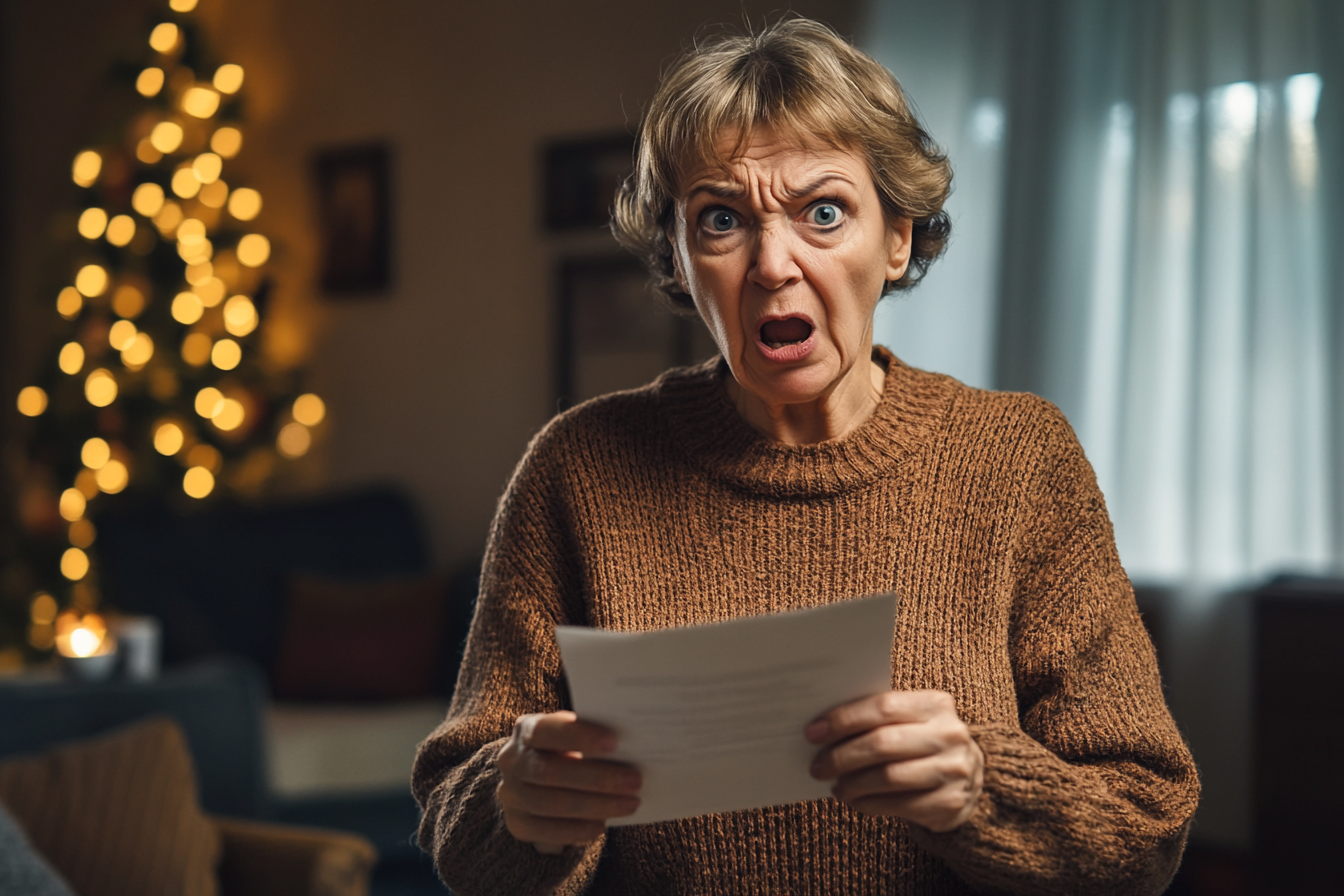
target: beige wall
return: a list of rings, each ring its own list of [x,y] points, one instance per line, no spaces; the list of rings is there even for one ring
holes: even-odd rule
[[[385,480],[405,485],[425,513],[438,563],[451,566],[479,550],[500,491],[527,441],[551,414],[553,262],[565,248],[539,228],[539,147],[555,136],[608,132],[634,125],[664,63],[708,21],[740,22],[744,10],[756,21],[778,3],[734,0],[459,2],[455,0],[202,0],[201,10],[220,56],[246,67],[250,125],[238,168],[267,199],[259,226],[275,238],[278,312],[312,332],[310,383],[328,399],[332,419],[328,436],[309,472],[309,487],[338,488]],[[315,296],[311,154],[318,147],[387,139],[394,151],[394,287],[379,299],[330,302]],[[10,34],[17,62],[46,71],[82,98],[81,82],[95,76],[117,40],[137,39],[156,3],[126,2],[114,11],[94,0],[24,0],[10,17],[27,33],[42,27],[70,42],[77,71],[61,67],[69,53],[34,49]],[[29,209],[65,195],[47,181],[66,178],[69,156],[88,132],[67,121],[24,151],[41,184],[22,187]],[[806,0],[793,7],[851,34],[858,0]],[[64,115],[39,78],[15,118]],[[16,278],[31,289],[38,275],[26,270]]]

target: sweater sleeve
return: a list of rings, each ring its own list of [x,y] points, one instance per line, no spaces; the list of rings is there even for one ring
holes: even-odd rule
[[[912,825],[914,837],[975,887],[990,892],[1142,896],[1164,892],[1178,866],[1200,789],[1194,763],[1165,705],[1154,654],[1116,550],[1112,528],[1094,474],[1068,424],[1057,410],[1041,401],[1043,417],[1033,461],[1027,463],[1009,562],[1014,587],[1010,642],[1019,710],[1018,724],[971,726],[985,759],[984,790],[971,819],[955,831],[937,834]]]
[[[506,491],[493,524],[483,566],[480,591],[457,688],[445,721],[421,744],[412,771],[412,790],[423,811],[418,842],[433,857],[442,880],[458,895],[580,893],[592,876],[603,844],[566,848],[560,856],[543,855],[508,832],[495,793],[500,778],[494,761],[520,715],[564,709],[567,701],[554,625],[574,623],[581,613],[573,584],[564,502],[559,498],[562,463],[547,464],[538,445],[546,438],[543,432],[525,456]]]

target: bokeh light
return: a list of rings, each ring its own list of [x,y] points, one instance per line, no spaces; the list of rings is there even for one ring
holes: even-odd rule
[[[96,530],[92,522],[85,518],[72,521],[68,531],[69,540],[73,546],[83,549],[89,548],[96,539]],[[80,494],[75,488],[70,490]]]
[[[44,390],[36,386],[29,386],[24,388],[19,392],[17,400],[17,407],[20,413],[29,417],[35,417],[40,415],[46,410],[48,403],[48,397]]]
[[[230,159],[237,155],[242,148],[243,138],[241,131],[235,127],[226,126],[217,129],[212,136],[210,144],[211,149],[225,159]]]
[[[82,370],[85,360],[85,350],[80,343],[71,341],[63,346],[58,357],[58,367],[65,373],[69,375],[76,375]]]
[[[236,251],[239,262],[248,267],[259,267],[267,262],[271,249],[269,240],[262,234],[247,234],[240,239]]]
[[[185,325],[191,325],[200,320],[204,312],[204,307],[199,297],[194,292],[181,292],[175,297],[171,306],[171,315],[178,322]]]
[[[136,225],[134,219],[128,215],[122,214],[114,217],[109,221],[106,231],[106,237],[109,243],[115,246],[121,247],[128,245],[134,237],[136,232]]]
[[[125,489],[129,482],[129,470],[121,460],[111,459],[100,469],[96,471],[96,481],[100,490],[108,494],[116,494]]]
[[[214,90],[204,87],[193,87],[184,92],[181,102],[181,108],[189,114],[197,118],[205,119],[211,117],[218,109],[220,102],[220,94]]]
[[[154,217],[154,223],[165,240],[172,238],[183,217],[182,207],[175,201],[170,199],[165,201],[161,209]]]
[[[199,181],[203,184],[210,184],[217,181],[222,171],[222,159],[217,153],[207,152],[197,156],[192,164],[192,170]]]
[[[72,487],[63,491],[59,500],[59,511],[62,518],[72,522],[83,518],[87,508],[87,500],[81,491]]]
[[[153,444],[156,451],[165,456],[171,456],[180,451],[185,441],[185,435],[181,427],[176,423],[169,421],[163,421],[154,430]]]
[[[216,277],[210,277],[193,287],[193,291],[199,298],[202,304],[207,308],[215,307],[223,300],[226,290],[223,281]]]
[[[194,286],[202,283],[211,278],[214,273],[213,267],[210,261],[198,264],[188,265],[185,271],[185,280]]]
[[[65,551],[62,556],[60,565],[61,573],[69,580],[78,581],[84,578],[90,567],[90,562],[88,556],[81,548],[71,547]]]
[[[312,439],[310,431],[300,423],[292,422],[281,428],[277,438],[277,450],[285,457],[291,459],[297,458],[307,453],[311,446]]]
[[[183,490],[188,496],[198,499],[202,499],[206,497],[213,491],[215,483],[214,475],[205,467],[195,466],[187,470],[183,479]]]
[[[262,196],[257,190],[250,188],[241,188],[234,191],[228,202],[228,212],[238,220],[248,221],[254,219],[260,212],[262,208]]]
[[[154,344],[149,334],[139,331],[132,342],[123,350],[121,355],[123,364],[129,369],[134,370],[141,368],[152,359],[154,351]]]
[[[237,429],[245,420],[245,408],[241,402],[232,398],[226,398],[222,409],[213,419],[214,425],[224,431],[231,431]]]
[[[230,194],[228,185],[225,181],[217,179],[203,186],[197,197],[200,202],[207,207],[215,209],[223,208],[226,204]]]
[[[178,248],[179,257],[189,265],[211,260],[213,253],[213,245],[210,240],[206,239],[196,243],[179,243]]]
[[[49,594],[42,591],[35,595],[30,607],[30,617],[33,622],[40,625],[51,625],[54,621],[58,612],[58,606],[56,600]]]
[[[305,426],[312,427],[318,425],[324,419],[326,410],[324,401],[317,395],[313,393],[306,393],[295,399],[292,411],[294,419]]]
[[[80,470],[76,476],[74,487],[82,493],[87,499],[91,500],[99,494],[99,489],[96,480],[96,472],[85,468]]]
[[[190,12],[196,8],[198,0],[170,0],[169,5],[172,10],[176,12],[183,13]]]
[[[171,183],[172,192],[181,198],[188,199],[195,197],[201,188],[201,182],[190,167],[177,169],[172,178]]]
[[[204,418],[211,419],[219,414],[223,408],[225,397],[220,390],[214,387],[206,387],[198,392],[194,404],[196,412]]]
[[[109,280],[107,272],[101,265],[92,264],[83,266],[76,275],[75,287],[84,297],[95,297],[103,294],[107,287]]]
[[[187,453],[186,460],[188,466],[199,466],[208,470],[212,473],[218,473],[222,466],[223,460],[221,453],[212,444],[201,442],[192,447]]]
[[[212,348],[211,361],[214,366],[222,370],[232,370],[238,366],[242,357],[241,347],[232,339],[224,338],[217,341]]]
[[[108,332],[108,343],[114,350],[121,351],[127,348],[135,338],[138,331],[134,323],[128,320],[117,320],[110,328]]]
[[[184,136],[184,132],[181,126],[175,122],[165,121],[156,125],[152,131],[149,138],[154,149],[165,154],[175,151],[181,144]]]
[[[132,206],[135,211],[147,218],[153,218],[163,208],[165,197],[162,187],[154,183],[141,183],[132,194]]]
[[[138,160],[148,165],[153,165],[160,161],[163,157],[163,153],[158,150],[153,144],[152,137],[147,136],[139,141],[136,145],[135,155]]]
[[[217,69],[212,82],[215,88],[223,94],[235,94],[241,87],[244,81],[244,71],[241,65],[230,63],[222,65]]]
[[[151,33],[149,43],[153,49],[161,54],[167,54],[171,52],[177,47],[180,36],[180,30],[176,24],[169,22],[165,22],[156,26]]]
[[[129,284],[123,284],[114,291],[112,305],[114,312],[123,318],[132,319],[138,316],[144,309],[146,302],[144,294],[136,286]]]
[[[213,341],[210,336],[199,332],[195,332],[190,334],[184,339],[181,352],[183,360],[191,366],[200,367],[209,362]]]
[[[110,444],[105,440],[99,437],[87,439],[81,449],[81,462],[87,467],[96,471],[106,465],[112,456]]]
[[[96,407],[105,407],[111,404],[116,399],[118,392],[117,382],[111,372],[104,368],[98,368],[91,372],[86,379],[85,386],[86,399]]]
[[[106,211],[100,208],[88,208],[81,215],[78,221],[77,229],[81,236],[87,239],[92,240],[99,238],[104,232],[107,226],[108,218]]]
[[[75,318],[83,308],[83,298],[75,287],[69,286],[62,289],[57,298],[57,310],[62,317],[68,320]]]
[[[75,158],[72,167],[72,178],[77,185],[83,187],[90,187],[96,182],[102,166],[102,159],[100,154],[92,150],[81,151]]]
[[[136,81],[136,90],[145,97],[152,97],[157,95],[164,85],[165,77],[163,69],[158,67],[148,67],[141,72]]]
[[[257,327],[259,320],[254,304],[250,298],[244,295],[237,295],[230,298],[224,305],[223,314],[226,330],[231,334],[238,337],[246,336]]]

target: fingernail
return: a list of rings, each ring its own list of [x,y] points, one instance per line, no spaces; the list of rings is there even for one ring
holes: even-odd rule
[[[824,719],[820,719],[809,724],[805,730],[805,735],[808,740],[815,743],[820,741],[826,737],[830,731],[830,723]]]

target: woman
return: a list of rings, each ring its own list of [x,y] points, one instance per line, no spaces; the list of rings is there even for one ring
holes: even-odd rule
[[[723,356],[697,368],[671,371],[648,387],[595,400],[553,420],[533,442],[511,481],[493,526],[462,677],[447,719],[420,748],[412,783],[425,812],[419,837],[454,893],[1030,893],[1159,894],[1175,871],[1198,794],[1194,765],[1171,720],[1094,475],[1060,412],[1034,396],[987,393],[908,367],[872,342],[874,309],[883,293],[915,284],[946,242],[949,171],[887,72],[820,24],[790,19],[751,37],[725,39],[693,49],[666,77],[643,122],[636,172],[618,200],[614,228],[622,242],[644,255],[660,288],[700,312]],[[639,805],[639,770],[602,759],[616,747],[615,735],[568,712],[555,624],[638,631],[804,607],[887,590],[900,594],[892,651],[892,691],[833,709],[805,730],[818,751],[811,774],[834,783],[832,799],[648,825],[604,828]]]

